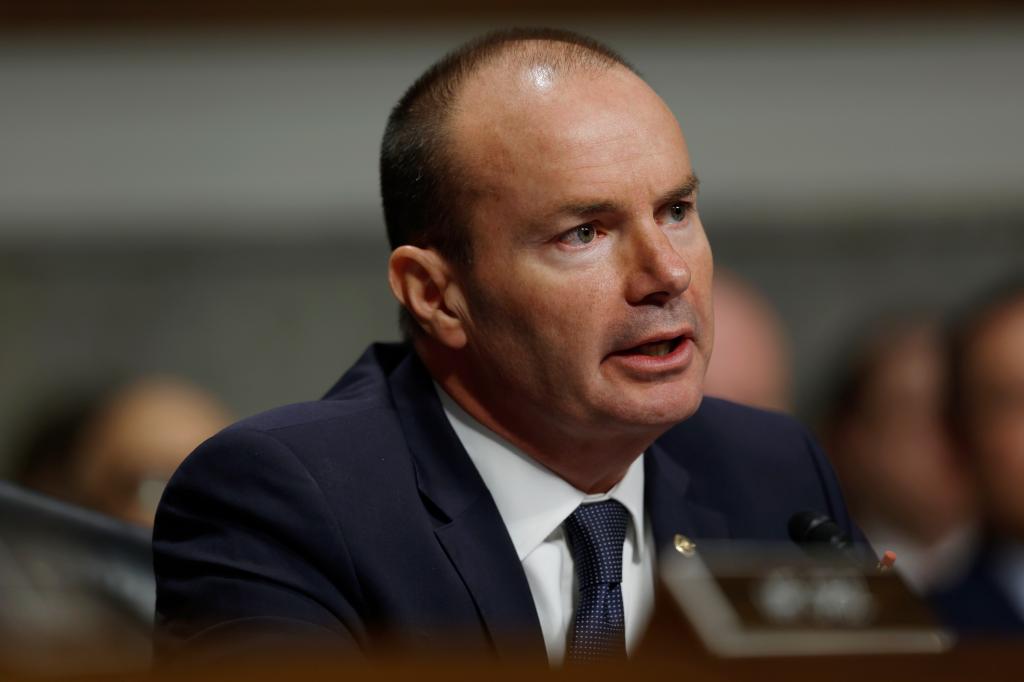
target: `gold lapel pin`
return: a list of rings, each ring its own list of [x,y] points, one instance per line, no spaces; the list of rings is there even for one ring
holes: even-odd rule
[[[674,537],[674,546],[677,552],[688,557],[693,556],[696,552],[696,543],[684,535],[680,534],[676,534]]]

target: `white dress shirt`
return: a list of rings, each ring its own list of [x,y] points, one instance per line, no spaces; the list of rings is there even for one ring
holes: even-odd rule
[[[580,504],[616,499],[628,510],[630,519],[624,543],[622,585],[627,653],[633,652],[648,623],[654,604],[653,535],[644,507],[644,471],[642,454],[633,462],[623,479],[606,493],[587,495],[481,424],[461,408],[445,391],[435,384],[447,417],[490,492],[508,531],[525,573],[538,615],[550,664],[559,666],[563,660],[578,598],[574,565],[562,523]]]

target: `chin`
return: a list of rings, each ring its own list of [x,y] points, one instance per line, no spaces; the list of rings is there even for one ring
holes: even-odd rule
[[[656,428],[667,429],[691,417],[698,409],[703,399],[701,387],[685,386],[673,386],[644,391],[641,395],[629,399],[620,397],[611,407],[612,418],[622,424],[645,428]]]

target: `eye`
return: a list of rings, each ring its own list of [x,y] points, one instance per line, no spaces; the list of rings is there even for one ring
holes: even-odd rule
[[[558,239],[561,243],[573,246],[586,245],[594,241],[597,236],[597,230],[594,225],[589,223],[573,228],[564,234]]]
[[[685,220],[690,209],[690,205],[688,202],[678,201],[669,205],[668,210],[668,217],[671,222],[681,222]]]

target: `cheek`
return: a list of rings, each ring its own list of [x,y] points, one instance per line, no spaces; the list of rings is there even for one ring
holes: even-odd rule
[[[549,340],[556,346],[572,345],[575,341],[593,337],[606,317],[607,304],[615,294],[615,277],[599,267],[572,270],[553,268],[538,264],[530,264],[510,272],[510,276],[483,286],[490,286],[488,298],[494,302],[494,308],[502,308],[506,316],[517,322],[522,331],[532,337]]]
[[[713,313],[712,288],[714,266],[711,248],[699,220],[693,227],[693,233],[681,235],[674,243],[678,251],[684,259],[690,271],[690,285],[686,294],[701,322],[705,348],[710,350],[714,339],[714,317]]]
[[[531,369],[549,364],[549,356],[556,352],[560,346],[561,329],[556,325],[564,317],[555,305],[561,300],[541,286],[529,273],[519,273],[511,269],[503,273],[493,272],[491,276],[480,278],[467,297],[473,330],[471,335],[479,349],[483,362],[497,366],[504,366],[503,373],[513,372],[521,380]]]

